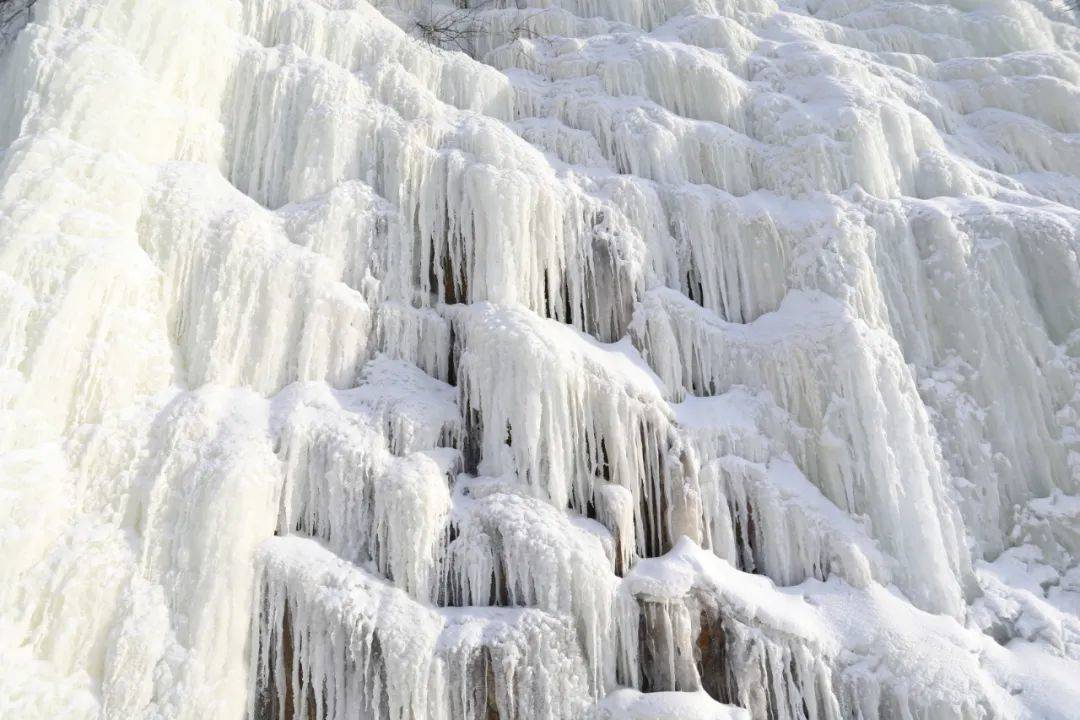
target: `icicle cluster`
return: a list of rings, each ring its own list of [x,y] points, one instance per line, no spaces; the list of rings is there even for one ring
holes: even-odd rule
[[[0,558],[0,717],[195,720],[580,720],[972,720],[1071,717],[1080,697],[1080,267],[1080,34],[1067,11],[1044,0],[921,3],[860,0],[522,0],[450,4],[397,0],[39,0],[0,34]],[[462,18],[461,47],[440,47],[416,25],[424,13]]]

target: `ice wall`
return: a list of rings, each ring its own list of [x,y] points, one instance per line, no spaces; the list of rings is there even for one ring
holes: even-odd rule
[[[1080,701],[1080,34],[1075,15],[1050,0],[916,2],[853,0],[495,0],[462,8],[410,0],[39,0],[0,34],[0,718],[523,720],[919,719],[1072,718]],[[438,48],[416,25],[451,14],[464,24]]]

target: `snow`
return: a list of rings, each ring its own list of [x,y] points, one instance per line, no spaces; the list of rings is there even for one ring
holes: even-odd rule
[[[1076,14],[1049,0],[915,2],[855,0],[501,0],[478,7],[464,50],[437,49],[416,37],[416,17],[451,7],[408,0],[40,0],[0,36],[0,594],[0,717],[129,720],[384,718],[398,720],[1042,719],[1073,718],[1080,696],[1080,51]]]
[[[745,711],[718,703],[702,691],[691,693],[659,692],[644,694],[628,689],[622,689],[609,694],[599,706],[596,717],[603,720],[613,720],[617,718],[628,720],[741,720],[749,716]]]

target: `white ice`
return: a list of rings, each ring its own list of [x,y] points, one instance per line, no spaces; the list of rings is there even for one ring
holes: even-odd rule
[[[1051,0],[526,0],[471,3],[461,41],[433,47],[416,24],[456,8],[417,0],[39,0],[0,32],[0,718],[513,720],[1070,719],[1080,704],[1080,41],[1076,14]]]

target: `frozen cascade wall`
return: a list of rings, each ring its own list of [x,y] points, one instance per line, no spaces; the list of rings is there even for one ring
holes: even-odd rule
[[[477,5],[462,48],[438,49],[414,38],[416,20],[451,8],[408,0],[41,0],[0,39],[0,718],[299,720],[604,720],[1073,718],[1080,701],[1080,38],[1074,15],[1051,0],[872,2],[868,0],[498,0]]]

